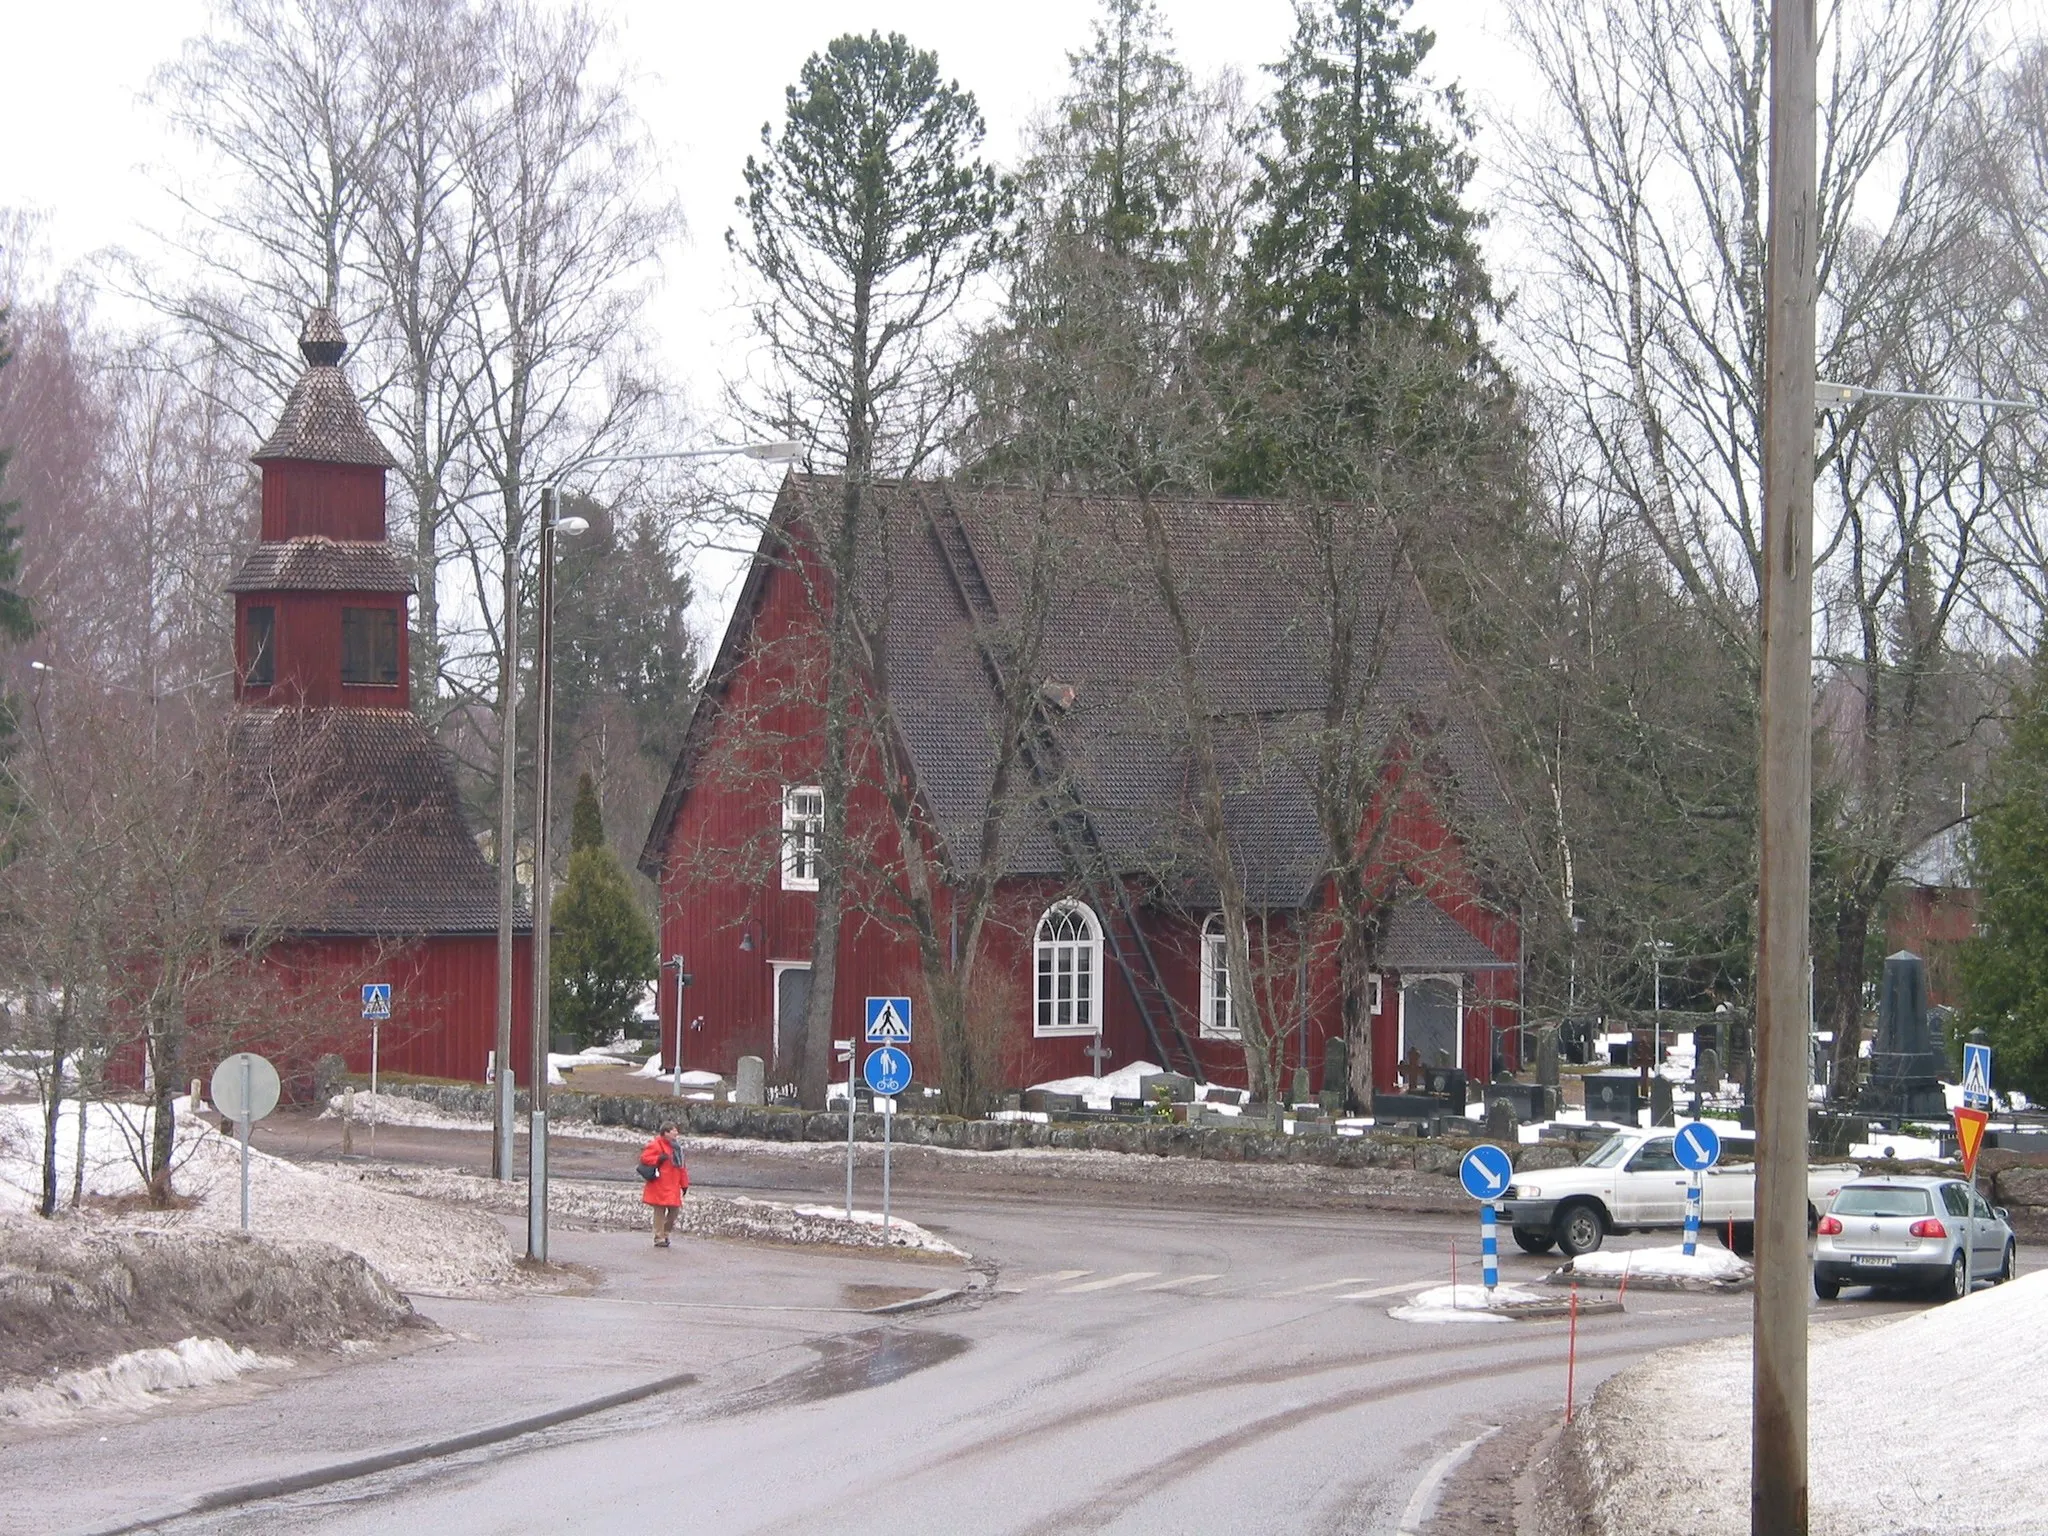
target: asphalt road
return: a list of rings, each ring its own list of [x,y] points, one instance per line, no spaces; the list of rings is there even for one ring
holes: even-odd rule
[[[1510,1469],[1487,1458],[1523,1455],[1535,1429],[1561,1413],[1567,1380],[1565,1323],[1421,1324],[1387,1315],[1418,1288],[1447,1282],[1455,1239],[1461,1280],[1476,1280],[1477,1220],[1405,1213],[1150,1206],[1053,1190],[1028,1198],[979,1190],[963,1171],[952,1192],[915,1186],[898,1208],[976,1255],[972,1270],[701,1241],[656,1254],[632,1234],[559,1233],[555,1252],[593,1277],[584,1292],[485,1302],[418,1299],[445,1332],[427,1348],[297,1378],[229,1402],[0,1452],[0,1475],[15,1492],[0,1528],[110,1530],[259,1476],[292,1476],[687,1372],[693,1379],[614,1411],[300,1492],[147,1525],[166,1532],[608,1532],[670,1527],[709,1532],[1396,1532],[1445,1457],[1497,1425],[1508,1430],[1473,1453],[1494,1491],[1453,1500],[1422,1532],[1514,1530]],[[1576,1392],[1653,1348],[1747,1328],[1749,1298],[1633,1292],[1624,1313],[1579,1321]],[[825,1193],[823,1167],[733,1151],[743,1188]],[[966,1279],[968,1294],[929,1312],[885,1318],[850,1309]],[[380,1135],[381,1150],[443,1160],[465,1134]],[[1551,1266],[1511,1251],[1502,1278],[1533,1281]],[[697,1185],[714,1187],[714,1160],[696,1159]],[[592,1144],[593,1165],[616,1163],[618,1148]]]

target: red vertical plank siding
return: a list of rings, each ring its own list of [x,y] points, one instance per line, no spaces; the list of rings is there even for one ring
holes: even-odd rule
[[[313,534],[346,541],[383,541],[386,537],[385,471],[382,467],[295,460],[270,460],[262,466],[261,540],[272,543]]]
[[[273,646],[275,683],[267,688],[237,681],[237,701],[252,705],[407,709],[409,705],[409,631],[404,594],[318,591],[256,592],[237,593],[235,646],[238,676],[245,677],[248,669],[246,609],[251,606],[272,606],[276,613]],[[342,683],[342,608],[383,608],[397,612],[398,663],[397,682],[390,685],[351,685]]]

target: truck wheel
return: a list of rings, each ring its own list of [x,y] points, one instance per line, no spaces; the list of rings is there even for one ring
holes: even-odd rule
[[[1750,1222],[1724,1222],[1715,1225],[1714,1231],[1724,1248],[1742,1258],[1752,1258],[1754,1251],[1754,1225]]]
[[[1604,1240],[1604,1227],[1598,1208],[1590,1202],[1581,1201],[1570,1204],[1557,1216],[1555,1230],[1555,1239],[1558,1249],[1566,1258],[1575,1258],[1598,1250]]]
[[[1517,1227],[1511,1229],[1513,1239],[1519,1248],[1527,1254],[1540,1256],[1550,1251],[1554,1245],[1554,1239],[1546,1233],[1531,1229]]]

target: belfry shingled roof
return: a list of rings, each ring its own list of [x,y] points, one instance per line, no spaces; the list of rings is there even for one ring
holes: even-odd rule
[[[283,798],[297,822],[318,827],[335,846],[320,858],[323,868],[307,871],[302,908],[288,914],[286,926],[292,933],[389,937],[496,932],[498,908],[496,875],[472,836],[443,753],[410,711],[350,708],[304,710],[253,707],[237,714],[233,747],[250,786]],[[515,915],[519,932],[531,932],[530,918],[523,909]]]
[[[302,536],[284,541],[260,543],[252,549],[226,587],[229,592],[283,590],[412,593],[416,587],[385,541],[340,541],[320,536]]]
[[[299,346],[308,365],[290,393],[275,429],[252,457],[252,461],[296,460],[394,468],[397,464],[371,428],[339,365],[348,344],[331,310],[316,309],[308,313]]]

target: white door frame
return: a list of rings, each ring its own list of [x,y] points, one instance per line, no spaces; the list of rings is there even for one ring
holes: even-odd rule
[[[1406,993],[1411,983],[1432,982],[1450,982],[1456,990],[1456,1013],[1454,1025],[1454,1060],[1451,1065],[1456,1069],[1463,1070],[1464,1026],[1464,976],[1460,973],[1416,973],[1400,975],[1401,1005],[1399,1023],[1397,1061],[1405,1061],[1408,1054]],[[1435,1063],[1424,1063],[1431,1067]]]
[[[782,1059],[780,1044],[781,1019],[780,1014],[780,983],[784,972],[801,969],[807,972],[812,969],[812,961],[787,961],[769,960],[768,964],[771,970],[771,1055],[769,1059],[770,1066]]]

